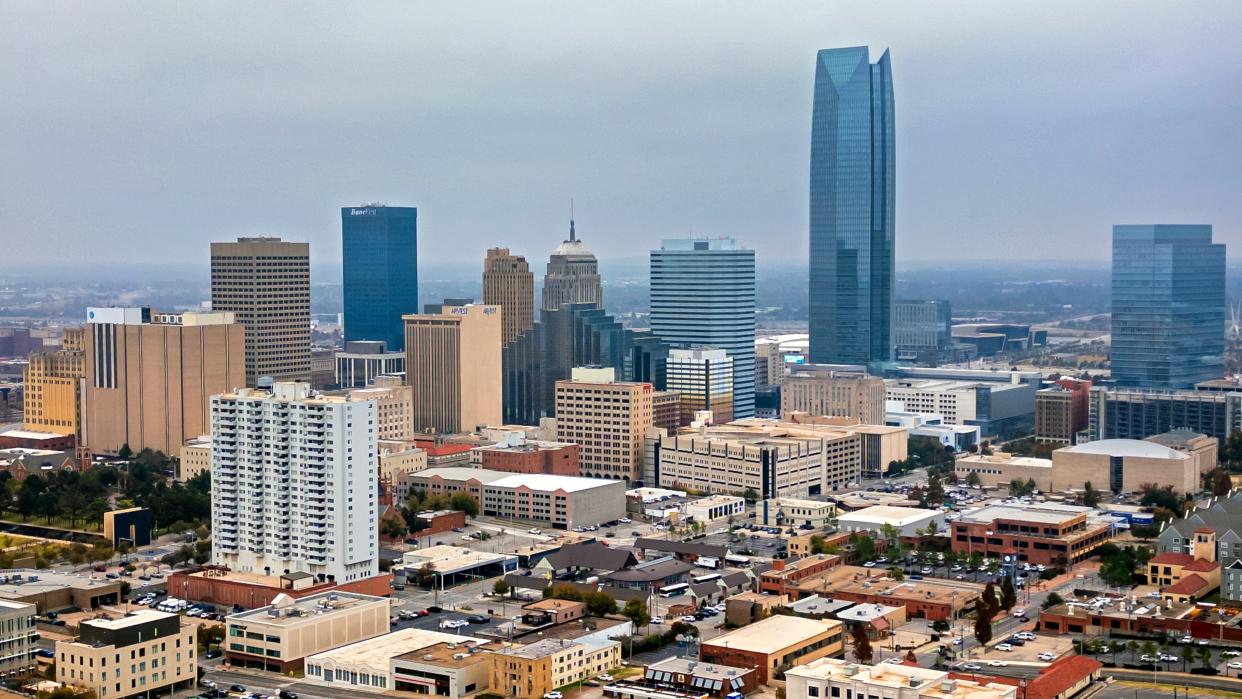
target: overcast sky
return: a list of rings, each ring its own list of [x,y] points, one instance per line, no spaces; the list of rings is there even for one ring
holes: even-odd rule
[[[641,257],[663,237],[732,234],[767,260],[805,258],[811,94],[816,49],[864,44],[892,51],[897,123],[897,254],[900,265],[947,259],[1108,259],[1111,223],[1210,222],[1235,257],[1242,248],[1242,2],[1196,3],[859,3],[595,2],[523,3],[29,2],[3,0],[0,14],[0,265],[26,262],[207,261],[209,241],[259,233],[310,241],[315,262],[340,260],[339,206],[375,201],[419,207],[419,253],[426,262],[480,259],[487,246],[506,245],[540,263],[566,233],[570,197],[575,200],[579,233],[600,257]]]

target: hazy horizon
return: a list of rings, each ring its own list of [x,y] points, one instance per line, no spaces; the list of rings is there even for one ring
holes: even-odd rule
[[[1045,261],[1107,264],[1113,223],[1211,223],[1217,241],[1242,250],[1242,211],[1236,206],[1242,148],[1235,117],[1242,109],[1242,3],[1093,3],[833,4],[796,2],[770,6],[730,3],[635,4],[479,3],[469,8],[400,3],[211,4],[8,2],[0,5],[0,72],[10,98],[0,105],[0,162],[6,184],[0,191],[1,268],[40,260],[70,266],[201,259],[205,271],[209,241],[259,234],[311,241],[314,264],[340,264],[339,207],[374,201],[419,207],[420,267],[480,261],[487,247],[508,245],[538,268],[566,233],[573,198],[579,234],[605,265],[641,259],[665,237],[732,235],[770,264],[805,258],[812,77],[817,49],[863,44],[892,52],[897,128],[896,262],[903,269],[969,260],[984,264],[1034,255]]]

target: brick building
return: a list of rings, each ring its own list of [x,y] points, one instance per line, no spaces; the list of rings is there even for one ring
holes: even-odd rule
[[[1013,553],[1019,562],[1064,567],[1087,558],[1096,547],[1108,540],[1112,533],[1113,521],[1089,516],[1090,508],[1061,505],[1040,504],[1022,507],[1007,505],[994,505],[963,515],[952,523],[952,549],[954,553],[968,555],[979,553],[986,557],[996,557]]]

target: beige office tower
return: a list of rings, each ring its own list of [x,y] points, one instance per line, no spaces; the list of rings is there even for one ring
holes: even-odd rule
[[[488,250],[484,261],[483,284],[483,303],[502,307],[502,343],[505,347],[515,338],[532,329],[534,324],[534,277],[524,257],[511,254],[508,248],[493,248]]]
[[[85,372],[82,407],[83,445],[93,453],[115,454],[126,444],[135,453],[146,447],[176,456],[186,440],[209,432],[209,397],[241,386],[244,379],[244,329],[229,312],[153,314],[149,308],[89,308],[84,340]]]
[[[580,444],[580,471],[583,476],[614,479],[637,480],[642,478],[644,435],[653,426],[652,385],[648,383],[615,381],[614,369],[574,368],[571,380],[560,380],[555,383],[555,401],[557,441]]]
[[[24,429],[32,431],[40,431],[80,437],[81,385],[84,375],[83,328],[65,328],[61,348],[53,352],[42,352],[30,354],[24,373]]]
[[[245,366],[245,386],[255,386],[258,377],[269,376],[276,380],[310,380],[311,372],[309,243],[283,241],[277,237],[240,238],[235,242],[211,242],[211,297],[213,310],[231,312],[246,329]]]
[[[821,365],[791,365],[790,373],[784,379],[781,390],[781,415],[786,416],[795,412],[803,412],[814,416],[847,417],[868,425],[884,425],[886,390],[884,380],[855,370],[840,370]]]
[[[495,305],[470,304],[440,306],[440,313],[428,313],[403,316],[405,327],[406,381],[413,391],[412,400],[413,428],[416,433],[455,433],[472,430],[481,425],[497,425],[502,423],[502,380],[501,359],[502,309]]]
[[[598,263],[595,256],[576,235],[574,223],[571,218],[569,239],[562,242],[549,258],[543,283],[541,310],[557,310],[567,303],[592,303],[598,308],[603,308],[601,277],[598,272]]]

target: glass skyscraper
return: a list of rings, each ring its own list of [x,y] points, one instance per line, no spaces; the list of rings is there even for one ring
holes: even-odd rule
[[[404,329],[402,315],[418,313],[417,272],[417,209],[412,207],[392,207],[380,205],[342,208],[344,336],[346,341],[363,340],[385,340],[390,351],[401,351],[404,347]]]
[[[1224,377],[1225,270],[1225,245],[1213,243],[1211,225],[1116,225],[1113,230],[1111,341],[1111,374],[1118,387],[1191,389],[1197,382]]]
[[[697,238],[663,240],[660,249],[650,252],[651,331],[672,348],[712,347],[725,350],[733,362],[733,414],[735,418],[752,417],[754,413],[755,325],[755,251],[741,248],[733,238],[698,239]]]
[[[864,364],[891,359],[894,345],[892,333],[894,258],[895,161],[893,95],[889,54],[886,50],[876,63],[870,64],[868,47],[819,50],[816,65],[810,163],[810,238],[809,349],[811,362]]]

